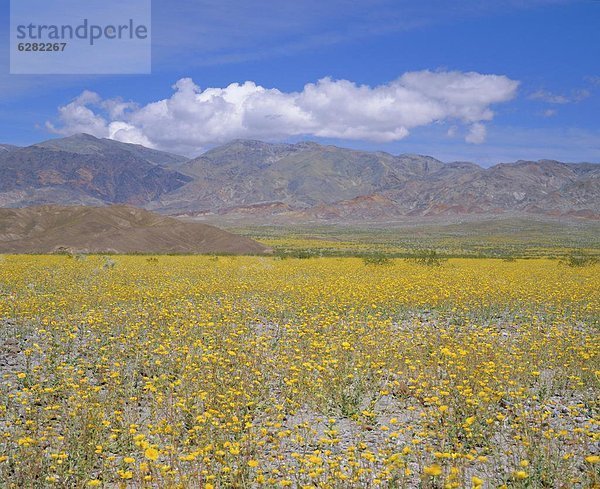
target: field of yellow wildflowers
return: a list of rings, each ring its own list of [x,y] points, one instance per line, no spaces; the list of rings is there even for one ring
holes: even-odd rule
[[[599,366],[600,266],[572,268],[552,260],[453,259],[435,268],[397,259],[377,266],[357,258],[279,259],[275,257],[7,256],[0,258],[0,487],[168,487],[197,488],[320,487],[325,488],[598,487],[600,459]]]

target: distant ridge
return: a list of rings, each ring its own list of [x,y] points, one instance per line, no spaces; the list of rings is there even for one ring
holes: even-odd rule
[[[79,154],[105,154],[109,152],[113,152],[124,151],[157,165],[167,166],[176,165],[184,162],[189,159],[183,156],[156,150],[148,148],[138,144],[123,143],[118,141],[104,138],[100,139],[88,134],[82,133],[67,137],[48,140],[34,145],[34,146],[68,152]]]
[[[192,181],[155,199],[147,207],[168,213],[238,215],[244,218],[278,216],[290,221],[323,220],[339,222],[423,216],[500,214],[522,214],[575,217],[596,219],[600,217],[600,165],[587,163],[570,164],[549,160],[516,162],[485,168],[470,162],[444,163],[429,156],[407,154],[394,156],[388,153],[360,151],[313,143],[273,144],[256,141],[236,140],[211,150],[179,167],[179,171],[191,177]]]
[[[236,140],[214,148],[191,160],[140,146],[80,134],[27,147],[0,149],[0,207],[15,207],[46,204],[88,205],[130,204],[165,214],[195,216],[227,216],[252,222],[292,222],[317,221],[348,222],[440,216],[522,215],[593,219],[600,219],[600,165],[589,163],[564,163],[552,160],[520,161],[485,168],[470,162],[444,163],[430,156],[361,151],[310,142],[291,144],[277,144],[251,140]]]
[[[128,206],[91,207],[73,206],[69,207],[55,206],[42,206],[17,209],[0,209],[0,253],[51,253],[64,250],[89,253],[182,253],[186,254],[207,253],[260,254],[268,252],[268,248],[253,240],[227,232],[210,225],[186,222]]]

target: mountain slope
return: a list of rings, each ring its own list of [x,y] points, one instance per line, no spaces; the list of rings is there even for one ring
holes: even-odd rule
[[[160,151],[148,148],[141,145],[125,143],[109,139],[100,139],[88,134],[78,134],[68,137],[48,140],[34,145],[34,146],[77,154],[98,155],[108,155],[122,152],[126,152],[155,165],[167,166],[176,166],[188,160],[189,159],[183,156]]]
[[[19,148],[16,146],[8,144],[0,144],[0,153],[5,152],[9,152]]]
[[[148,206],[165,212],[201,214],[212,213],[267,217],[276,214],[295,219],[386,219],[395,217],[455,214],[522,213],[600,217],[600,164],[567,164],[549,160],[525,161],[499,165],[486,169],[469,162],[443,163],[430,157],[417,155],[392,155],[387,153],[359,151],[312,143],[278,144],[238,140],[212,150],[182,165],[181,171],[192,177],[193,181],[173,191],[162,195]]]
[[[96,139],[91,136],[81,135],[0,153],[0,206],[18,206],[49,203],[56,204],[71,204],[76,203],[91,204],[114,203],[144,204],[189,182],[191,178],[176,171],[161,167],[140,156],[145,151],[132,150],[122,143]],[[152,152],[151,157],[157,156]]]
[[[0,209],[0,253],[50,253],[62,249],[94,253],[112,252],[123,253],[141,252],[148,253],[261,253],[268,251],[266,247],[248,238],[242,237],[205,224],[184,222],[174,218],[162,216],[140,209],[125,206],[95,207],[79,207],[42,206],[17,209]]]
[[[247,206],[259,203],[278,202],[298,208],[304,208],[325,203],[330,203],[396,187],[412,178],[418,178],[444,166],[433,158],[413,155],[395,156],[382,152],[365,152],[312,143],[284,144],[270,144],[257,141],[237,140],[208,152],[180,166],[180,171],[194,178],[192,182],[158,199],[150,206],[173,212],[189,210],[214,210]]]
[[[551,161],[529,162],[522,161],[512,164],[502,164],[486,169],[467,163],[448,164],[424,178],[413,179],[394,188],[367,196],[320,206],[296,212],[294,217],[314,219],[379,219],[404,216],[424,216],[514,213],[600,218],[600,179],[595,170],[587,167],[583,170],[578,166]]]

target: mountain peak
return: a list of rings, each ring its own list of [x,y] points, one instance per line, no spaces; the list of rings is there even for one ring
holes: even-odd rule
[[[307,140],[308,141],[301,141],[293,145],[297,148],[302,149],[313,149],[322,148],[325,146],[316,142]]]
[[[271,143],[259,140],[238,138],[239,139],[234,139],[224,144],[216,147],[219,148],[223,148],[236,146],[249,147],[247,148],[263,147],[280,146],[284,143]]]
[[[81,140],[88,140],[97,141],[103,139],[107,139],[105,138],[99,138],[88,133],[78,133],[71,135],[64,138],[64,139]]]
[[[92,135],[85,133],[80,133],[60,138],[55,138],[31,145],[35,147],[41,147],[54,150],[72,152],[82,154],[90,154],[97,153],[103,149],[106,148],[109,140],[104,139],[100,139]]]
[[[84,155],[112,155],[113,158],[131,155],[157,165],[167,166],[180,164],[188,160],[185,157],[148,148],[138,144],[126,143],[111,139],[105,138],[98,138],[90,134],[84,133],[79,133],[67,137],[51,139],[33,145],[33,147],[66,152]]]
[[[13,151],[20,148],[17,146],[9,144],[0,144],[0,153],[4,152],[8,152]]]

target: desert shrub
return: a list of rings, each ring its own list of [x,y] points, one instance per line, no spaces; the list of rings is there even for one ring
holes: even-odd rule
[[[280,259],[292,258],[303,259],[307,259],[312,258],[319,255],[317,255],[308,250],[281,250],[276,253],[276,257]]]
[[[426,249],[424,250],[420,250],[411,257],[406,259],[411,262],[419,265],[428,266],[442,266],[448,259],[439,254],[436,250],[430,249]]]
[[[363,257],[363,261],[365,265],[387,265],[391,263],[390,258],[386,255],[382,253],[373,253],[375,254],[370,254]]]
[[[560,262],[571,267],[584,267],[591,266],[599,262],[600,260],[598,256],[590,254],[582,250],[572,250],[569,254],[564,257]]]

